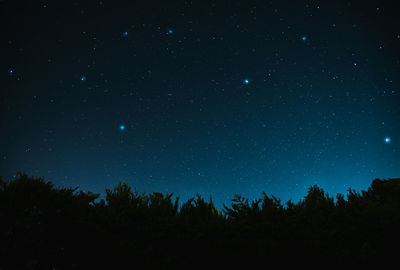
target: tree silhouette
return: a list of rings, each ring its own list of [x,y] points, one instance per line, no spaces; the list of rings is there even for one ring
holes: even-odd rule
[[[19,173],[13,181],[0,180],[0,269],[61,269],[124,268],[128,265],[134,267],[187,267],[217,265],[224,267],[286,266],[294,262],[297,266],[319,267],[328,263],[328,268],[372,266],[380,267],[396,258],[400,241],[400,179],[374,180],[368,190],[359,192],[349,189],[347,196],[336,194],[336,201],[318,186],[311,186],[303,200],[296,203],[289,201],[283,206],[279,199],[262,191],[262,198],[251,201],[239,195],[233,197],[231,206],[223,205],[222,212],[214,205],[211,196],[208,202],[198,194],[185,202],[179,208],[179,197],[173,199],[173,194],[151,193],[140,193],[125,183],[120,183],[112,189],[105,189],[105,199],[99,200],[99,194],[81,191],[76,188],[59,188],[41,178],[35,178]]]

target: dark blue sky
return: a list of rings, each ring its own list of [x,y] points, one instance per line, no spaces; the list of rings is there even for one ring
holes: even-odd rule
[[[346,193],[349,188],[366,189],[374,178],[400,177],[400,26],[396,1],[169,1],[44,1],[6,1],[0,1],[1,34],[0,45],[0,131],[0,175],[9,180],[19,171],[51,181],[60,186],[76,187],[100,193],[124,180],[141,191],[173,192],[185,199],[198,193],[207,198],[211,195],[218,206],[231,200],[236,193],[252,199],[260,197],[263,190],[284,200],[302,198],[310,185],[316,184],[332,194]]]

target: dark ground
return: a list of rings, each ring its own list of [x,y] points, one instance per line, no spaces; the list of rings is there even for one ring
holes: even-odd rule
[[[256,266],[263,269],[288,266],[320,268],[359,268],[363,266],[383,266],[396,258],[398,252],[400,216],[400,179],[374,180],[368,190],[360,193],[350,189],[347,198],[339,194],[335,200],[316,186],[310,187],[307,196],[297,203],[288,202],[285,206],[273,196],[267,196],[252,202],[237,195],[222,213],[209,201],[197,196],[181,205],[171,199],[172,194],[142,194],[121,183],[112,190],[106,190],[106,200],[96,200],[97,194],[81,192],[76,189],[57,189],[49,182],[22,174],[10,182],[2,181],[0,187],[0,255],[0,269],[127,269],[139,267],[217,267],[244,267],[249,269]]]

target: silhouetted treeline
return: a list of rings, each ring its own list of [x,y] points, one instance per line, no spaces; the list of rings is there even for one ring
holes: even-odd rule
[[[241,266],[248,270],[257,265],[265,269],[291,265],[322,268],[345,268],[377,265],[382,266],[398,256],[400,239],[400,179],[374,180],[367,191],[348,190],[347,198],[339,193],[335,200],[317,186],[310,187],[304,199],[296,203],[290,201],[283,205],[279,199],[264,193],[262,198],[252,201],[235,195],[230,206],[224,205],[222,212],[215,207],[211,200],[207,201],[198,195],[179,206],[178,199],[172,200],[172,194],[153,193],[149,194],[140,193],[122,182],[111,190],[106,190],[105,200],[96,200],[100,194],[79,191],[75,188],[55,188],[52,183],[19,174],[14,181],[7,182],[0,179],[0,269],[129,269],[151,267],[163,269],[201,266],[211,268],[219,266],[224,269]]]

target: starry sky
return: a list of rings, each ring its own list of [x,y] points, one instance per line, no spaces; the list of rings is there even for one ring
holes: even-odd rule
[[[282,199],[297,201],[305,195],[308,187],[317,184],[331,195],[346,193],[349,188],[366,189],[374,178],[400,177],[400,23],[396,1],[250,1],[35,1],[1,0],[0,5],[0,175],[9,180],[19,171],[54,182],[56,186],[75,187],[104,194],[104,190],[124,180],[142,192],[173,192],[184,200],[199,193],[208,199],[210,195],[218,206],[231,200],[236,193],[252,199],[261,197],[262,190]]]

